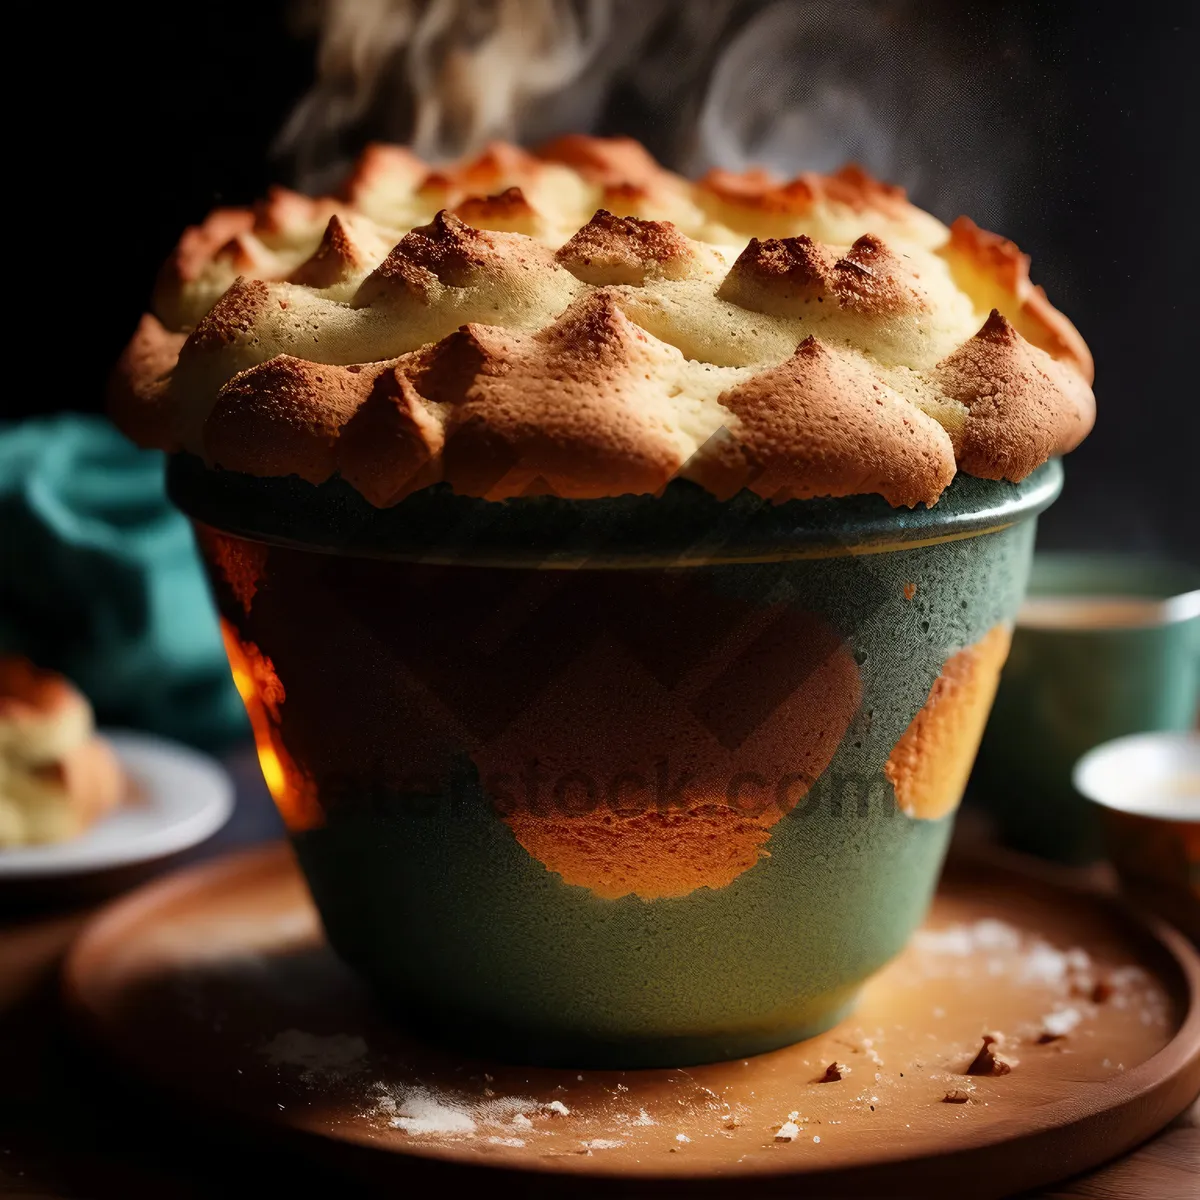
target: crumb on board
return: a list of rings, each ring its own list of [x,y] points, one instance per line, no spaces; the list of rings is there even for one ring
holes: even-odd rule
[[[828,1064],[823,1074],[814,1081],[819,1084],[835,1082],[841,1081],[850,1071],[849,1067],[836,1061]]]
[[[999,1076],[1009,1074],[1013,1065],[994,1051],[993,1046],[1000,1047],[1000,1037],[995,1034],[983,1034],[981,1047],[975,1057],[967,1067],[964,1073],[968,1075],[981,1076]]]

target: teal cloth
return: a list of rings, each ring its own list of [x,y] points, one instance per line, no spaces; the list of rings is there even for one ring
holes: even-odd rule
[[[23,653],[39,664],[64,672],[89,696],[102,723],[143,729],[214,750],[248,735],[248,727],[225,660],[215,613],[187,519],[168,502],[164,486],[164,456],[137,449],[102,418],[74,414],[0,425],[0,653]]]

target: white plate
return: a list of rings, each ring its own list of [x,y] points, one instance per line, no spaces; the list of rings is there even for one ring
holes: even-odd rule
[[[73,875],[150,861],[190,848],[211,836],[227,821],[233,810],[233,786],[227,774],[215,761],[185,746],[141,733],[101,731],[112,745],[138,790],[138,799],[117,809],[76,839],[54,844],[0,850],[0,879]]]

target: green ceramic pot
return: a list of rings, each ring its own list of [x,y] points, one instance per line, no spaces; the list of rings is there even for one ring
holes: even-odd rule
[[[1052,462],[1018,486],[960,478],[933,510],[896,512],[875,497],[768,505],[745,493],[727,504],[682,481],[661,496],[586,502],[539,498],[492,505],[434,489],[380,512],[342,485],[253,480],[174,460],[171,492],[196,523],[265,769],[334,948],[423,1031],[508,1060],[615,1067],[685,1064],[762,1052],[822,1031],[851,1009],[863,981],[898,952],[925,914],[1025,585],[1037,513],[1058,494],[1061,468]]]
[[[1200,569],[1124,556],[1085,554],[1037,554],[1031,574],[1028,605],[1014,633],[1012,649],[971,785],[996,818],[1002,837],[1015,848],[1059,861],[1080,862],[1098,857],[1104,850],[1103,829],[1094,808],[1072,784],[1072,769],[1082,755],[1102,743],[1132,733],[1188,730],[1196,724],[1200,677]]]

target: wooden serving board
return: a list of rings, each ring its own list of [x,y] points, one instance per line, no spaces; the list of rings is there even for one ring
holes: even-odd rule
[[[70,1009],[87,1034],[142,1077],[263,1130],[306,1135],[301,1145],[379,1177],[436,1182],[471,1174],[469,1183],[513,1193],[634,1194],[858,1193],[917,1194],[954,1186],[975,1197],[1004,1195],[1063,1179],[1131,1149],[1177,1116],[1200,1092],[1200,956],[1173,930],[1130,916],[1109,898],[998,862],[976,860],[949,868],[927,922],[904,953],[870,982],[853,1016],[818,1038],[757,1058],[684,1069],[615,1072],[533,1069],[463,1058],[395,1026],[328,948],[289,849],[279,846],[220,859],[149,885],[103,910],[82,932],[64,967]],[[967,1074],[986,1033],[996,1034],[1007,1073]]]

